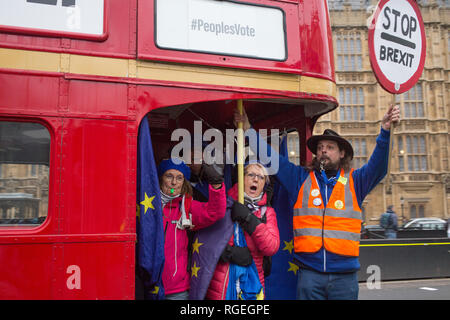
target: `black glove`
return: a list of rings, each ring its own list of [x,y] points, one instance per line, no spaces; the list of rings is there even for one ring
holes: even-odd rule
[[[251,211],[244,205],[238,202],[239,201],[234,201],[233,206],[231,212],[231,217],[233,221],[242,222],[246,220],[247,216],[251,214]]]
[[[201,174],[204,179],[210,184],[222,184],[224,180],[224,165],[222,164],[215,164],[217,163],[209,164],[203,163],[202,166],[202,170]]]
[[[228,262],[241,266],[249,266],[253,261],[250,251],[248,247],[244,247],[230,246],[228,243],[222,254],[220,258],[222,262]]]
[[[246,232],[250,235],[254,232],[257,226],[261,223],[260,219],[253,214],[251,212],[246,206],[236,201],[235,201],[232,208],[231,213],[231,217],[233,221],[237,221]]]

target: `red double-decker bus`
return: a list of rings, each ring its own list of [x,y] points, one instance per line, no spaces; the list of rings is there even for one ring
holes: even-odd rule
[[[192,130],[194,120],[204,121],[203,130],[213,127],[223,131],[232,126],[232,116],[237,100],[241,98],[254,128],[294,128],[298,131],[301,161],[308,160],[305,141],[311,134],[316,119],[337,107],[331,32],[326,0],[256,0],[234,1],[188,0],[181,3],[175,0],[30,0],[24,1],[6,0],[0,2],[0,266],[0,299],[135,299],[136,189],[137,138],[140,121],[148,114],[156,161],[167,155],[172,131],[177,128]]]

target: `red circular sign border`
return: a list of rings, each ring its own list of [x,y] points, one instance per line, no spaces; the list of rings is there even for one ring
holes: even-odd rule
[[[400,85],[399,91],[395,89],[395,84],[385,77],[378,64],[376,57],[374,46],[374,33],[376,22],[382,9],[386,3],[394,0],[381,0],[378,4],[368,32],[368,42],[370,62],[376,77],[381,86],[387,91],[394,94],[399,94],[407,91],[416,84],[422,74],[425,62],[426,52],[426,39],[424,23],[417,3],[413,0],[406,0],[413,8],[419,21],[419,25],[422,39],[422,47],[419,65],[416,71],[408,81]]]

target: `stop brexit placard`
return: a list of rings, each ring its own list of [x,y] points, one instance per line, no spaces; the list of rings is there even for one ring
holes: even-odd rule
[[[417,3],[413,0],[381,0],[378,5],[369,28],[368,38],[370,59],[372,68],[379,82],[384,89],[391,93],[398,94],[407,91],[416,84],[422,73],[424,67],[426,51],[426,41],[424,24]]]

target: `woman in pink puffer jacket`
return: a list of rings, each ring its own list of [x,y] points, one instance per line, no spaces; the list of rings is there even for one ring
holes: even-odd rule
[[[226,206],[226,200],[225,187],[221,181],[224,178],[215,176],[209,187],[209,201],[204,203],[192,200],[192,190],[188,180],[190,176],[190,170],[184,163],[176,164],[170,159],[168,160],[163,160],[158,167],[158,174],[160,178],[161,199],[163,206],[163,223],[165,239],[164,248],[165,262],[162,274],[162,280],[167,300],[173,299],[179,300],[188,298],[188,291],[190,287],[190,275],[187,269],[188,263],[188,240],[187,229],[196,230],[207,227],[225,216]],[[185,216],[181,216],[184,210]]]
[[[274,209],[268,206],[266,194],[263,192],[264,186],[268,179],[265,168],[256,162],[255,164],[246,165],[244,172],[244,187],[246,207],[236,202],[233,208],[231,215],[232,219],[239,222],[244,231],[247,244],[247,248],[237,248],[233,246],[233,235],[230,239],[227,246],[217,264],[206,294],[206,299],[213,300],[225,300],[229,278],[230,262],[242,265],[250,265],[252,258],[255,263],[261,284],[264,288],[264,279],[263,262],[264,256],[272,256],[277,252],[280,244],[276,215]],[[227,194],[236,200],[238,196],[237,184]],[[251,207],[250,211],[247,207]]]

